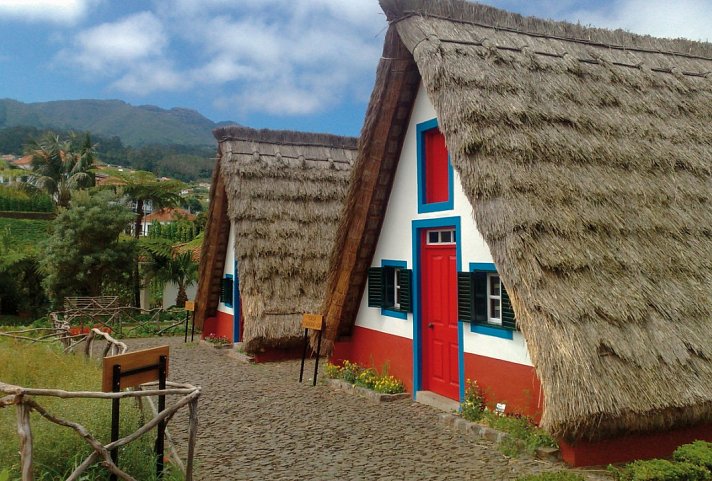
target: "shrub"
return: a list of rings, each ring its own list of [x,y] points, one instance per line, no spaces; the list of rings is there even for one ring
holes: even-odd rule
[[[659,459],[637,461],[631,463],[620,469],[613,468],[612,471],[619,481],[710,481],[712,476],[708,470],[702,467],[685,462],[675,462]]]
[[[585,478],[580,474],[569,471],[558,471],[556,472],[547,472],[534,475],[529,475],[522,477],[518,478],[517,481],[585,481]]]
[[[465,397],[464,401],[461,405],[461,414],[464,419],[474,422],[478,421],[482,418],[485,408],[484,397],[479,386],[475,380],[467,380],[466,384]]]
[[[707,468],[708,470],[712,472],[712,443],[698,440],[692,443],[680,446],[673,454],[673,460],[681,462],[686,462]]]
[[[328,363],[326,367],[326,373],[327,377],[335,379],[341,379],[352,384],[367,388],[383,394],[395,394],[405,392],[405,387],[402,382],[393,376],[387,374],[387,368],[383,369],[380,375],[376,369],[370,368],[364,368],[355,363],[344,361],[341,367]]]

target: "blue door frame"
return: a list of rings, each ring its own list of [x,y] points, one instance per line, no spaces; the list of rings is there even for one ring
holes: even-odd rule
[[[456,240],[456,268],[458,272],[462,271],[461,244],[461,218],[457,216],[433,219],[417,220],[412,220],[413,284],[413,387],[413,395],[422,388],[422,349],[421,316],[421,281],[420,274],[421,268],[420,264],[421,252],[421,233],[423,229],[428,229],[444,227],[454,227]],[[463,342],[464,334],[462,321],[458,319],[458,374],[460,402],[464,401],[465,390],[464,369],[464,347]]]
[[[234,261],[233,288],[233,343],[239,342],[241,313],[241,303],[239,285],[238,266],[236,257]]]

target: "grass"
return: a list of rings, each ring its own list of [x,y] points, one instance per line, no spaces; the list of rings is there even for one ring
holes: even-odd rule
[[[86,390],[99,391],[101,384],[101,370],[98,362],[78,356],[64,354],[56,347],[45,345],[31,345],[0,338],[0,379],[4,382],[25,387],[52,388],[74,391]],[[35,480],[43,481],[64,480],[72,471],[91,451],[87,444],[72,430],[58,426],[33,413],[31,418]],[[110,439],[111,401],[100,399],[75,399],[63,400],[46,397],[35,397],[36,401],[53,415],[80,423],[104,444]],[[155,430],[120,450],[120,466],[137,479],[144,480],[155,480],[155,463],[153,453]],[[0,472],[7,469],[11,480],[19,478],[19,443],[16,431],[16,413],[14,407],[0,409]],[[121,404],[121,437],[132,433],[141,423],[140,414],[134,400],[124,400]],[[96,465],[82,477],[82,481],[96,481],[108,479],[108,472]],[[169,472],[165,479],[179,479],[178,473]]]
[[[37,244],[46,238],[50,224],[49,220],[24,219],[4,218],[0,217],[0,233],[5,233],[8,237],[6,241],[10,250],[23,252],[35,249]]]

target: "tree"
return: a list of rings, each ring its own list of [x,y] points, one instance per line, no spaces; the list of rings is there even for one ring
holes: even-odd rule
[[[182,199],[180,193],[185,185],[179,181],[162,181],[156,178],[152,173],[144,171],[136,171],[128,172],[111,169],[106,169],[102,171],[110,176],[106,185],[111,186],[116,192],[124,196],[135,204],[134,237],[138,239],[141,231],[144,214],[144,208],[146,203],[150,202],[153,208],[173,207],[179,204]],[[134,302],[136,307],[140,307],[140,291],[141,285],[139,271],[138,258],[136,258],[133,271],[134,279]]]
[[[125,278],[126,266],[131,265],[135,258],[135,242],[130,240],[120,240],[120,235],[132,218],[132,214],[126,205],[121,203],[111,192],[99,192],[92,196],[85,192],[80,192],[73,200],[71,207],[61,212],[53,222],[52,234],[44,245],[44,255],[40,261],[40,267],[45,276],[43,285],[56,306],[61,305],[67,296],[100,296],[105,285],[110,282],[118,282]]]
[[[178,292],[175,305],[182,308],[188,299],[186,290],[189,285],[197,281],[198,271],[198,265],[193,258],[193,254],[191,250],[180,252],[170,245],[170,241],[163,239],[147,239],[140,243],[142,248],[150,257],[151,261],[148,265],[146,277],[150,280],[154,279],[162,283],[170,282],[178,285]]]
[[[41,137],[39,141],[32,141],[27,147],[28,154],[32,156],[32,168],[33,172],[30,180],[31,184],[47,192],[54,200],[57,205],[67,207],[71,199],[72,191],[92,187],[95,183],[94,174],[90,171],[94,167],[95,157],[95,149],[87,132],[81,142],[75,134],[71,134],[69,139],[62,140],[59,136],[52,133],[47,133]]]

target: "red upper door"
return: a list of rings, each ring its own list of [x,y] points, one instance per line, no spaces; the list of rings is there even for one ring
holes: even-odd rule
[[[445,138],[438,128],[435,128],[424,132],[425,152],[425,204],[444,202],[449,201],[449,173],[448,152],[446,147]]]
[[[457,301],[457,277],[455,233],[453,228],[440,229],[421,231],[421,294],[422,370],[422,388],[442,395],[452,399],[459,399],[458,340]]]

